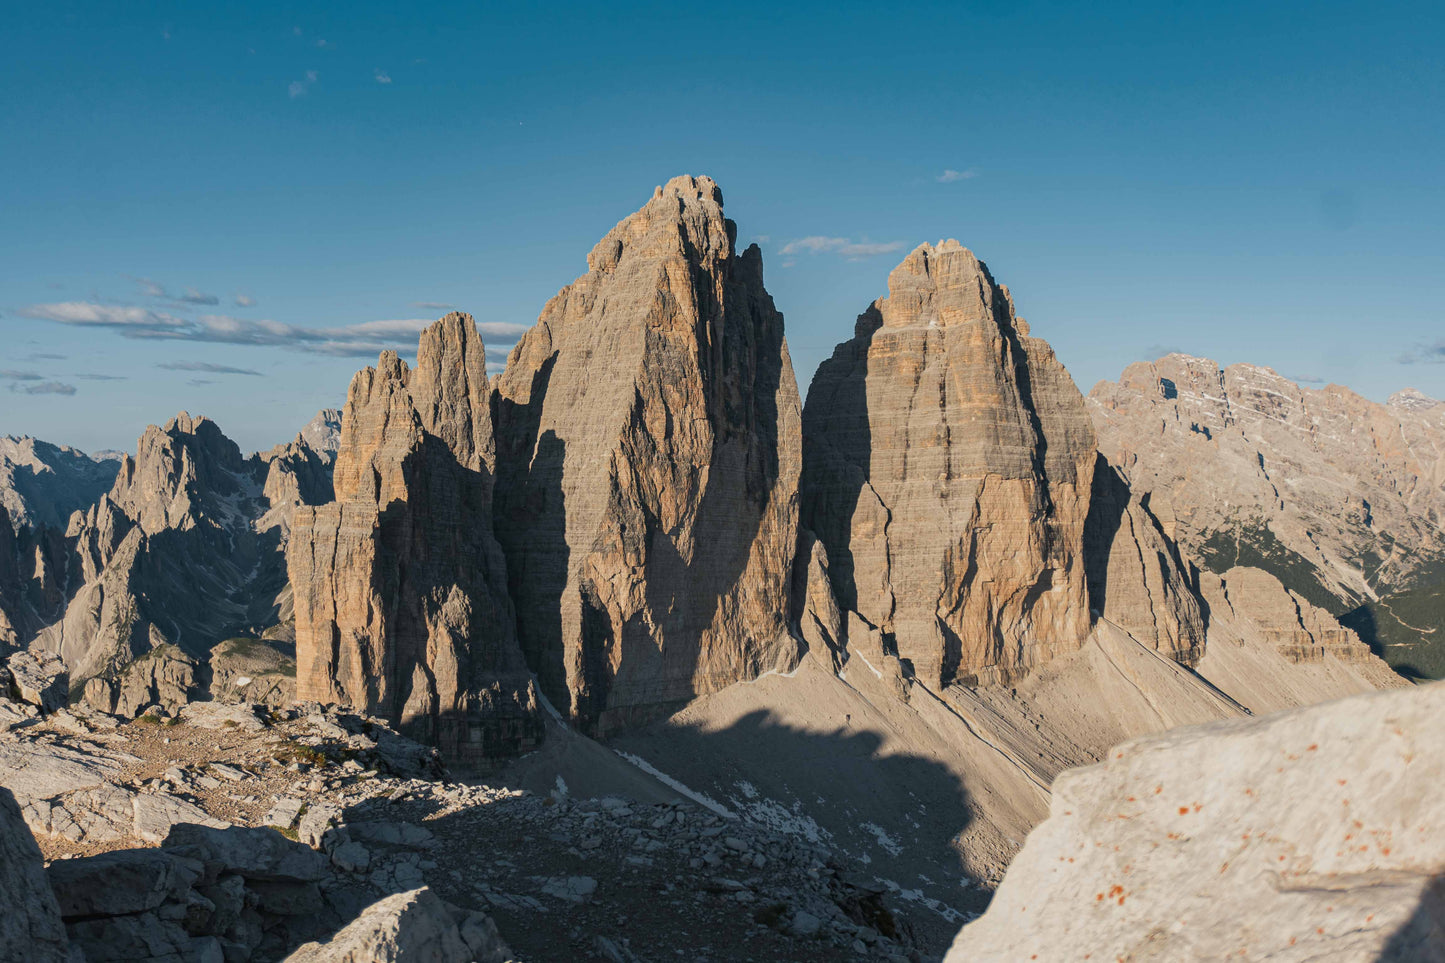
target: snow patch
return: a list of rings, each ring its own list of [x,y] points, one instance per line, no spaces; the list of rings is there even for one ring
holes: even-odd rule
[[[730,819],[738,818],[734,813],[702,793],[695,792],[688,787],[657,769],[639,756],[616,749],[612,749],[618,756],[655,778],[678,793],[720,816]]]
[[[879,847],[883,849],[891,855],[896,856],[902,853],[903,848],[901,844],[881,827],[874,823],[868,822],[860,824],[860,828],[874,836]]]

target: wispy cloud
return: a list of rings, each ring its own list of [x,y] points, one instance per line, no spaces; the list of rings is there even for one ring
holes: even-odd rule
[[[206,362],[190,361],[177,361],[179,362],[157,363],[156,368],[175,371],[202,372],[221,374],[230,374],[254,376],[263,376],[261,372],[254,370]]]
[[[429,301],[417,301],[412,303],[414,307],[426,310],[449,311],[455,309],[455,305],[449,303]]]
[[[973,179],[978,176],[978,172],[972,169],[962,170],[946,169],[934,179],[940,183],[951,183],[959,181]]]
[[[71,396],[75,394],[77,390],[75,386],[57,381],[41,381],[32,383],[14,383],[9,386],[10,391],[30,395],[58,395]]]
[[[66,355],[51,353],[38,353],[27,355],[24,360],[32,361],[41,360],[63,360],[68,359]]]
[[[814,254],[827,253],[835,253],[851,260],[855,260],[900,250],[905,246],[903,241],[882,242],[857,241],[843,237],[809,236],[788,242],[777,252],[785,257],[802,253]]]
[[[179,305],[206,306],[217,306],[220,299],[215,295],[203,292],[193,287],[187,287],[181,295],[172,295],[162,283],[149,278],[138,277],[133,279],[140,288],[142,293],[149,297]]]
[[[234,303],[236,306],[246,308],[254,306],[256,302],[254,298],[245,294],[239,294],[234,297]]]
[[[1314,374],[1285,374],[1284,377],[1299,384],[1323,384],[1328,379]]]
[[[215,381],[208,379],[191,379],[186,382],[190,386],[202,386],[215,384]]]
[[[1438,340],[1432,343],[1420,343],[1413,346],[1397,357],[1396,362],[1402,364],[1431,363],[1445,363],[1445,340]]]
[[[392,83],[392,78],[388,73],[379,68],[375,68],[374,73],[375,80],[379,83],[386,85]]]
[[[126,376],[122,376],[94,373],[84,373],[75,375],[75,377],[84,380],[101,382],[129,380]]]
[[[43,380],[43,376],[35,372],[23,371],[11,369],[0,369],[0,380],[31,382]]]
[[[307,94],[311,86],[315,84],[319,76],[318,72],[314,70],[306,71],[304,80],[300,80],[292,81],[288,86],[288,94],[293,99],[301,97]]]
[[[386,349],[407,350],[415,345],[418,333],[434,321],[427,319],[378,320],[334,327],[312,328],[269,320],[252,320],[223,315],[206,314],[195,318],[182,317],[143,306],[108,305],[91,302],[64,302],[29,306],[18,312],[23,316],[72,326],[110,329],[127,338],[169,340],[261,346],[281,346],[321,354],[341,356],[372,356]],[[482,322],[477,325],[482,334],[514,338],[527,330],[527,325],[505,322]]]

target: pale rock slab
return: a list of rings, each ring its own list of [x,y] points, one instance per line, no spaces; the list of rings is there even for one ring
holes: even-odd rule
[[[1064,773],[1055,780],[1049,818],[1031,833],[983,917],[963,927],[947,957],[948,963],[1075,959],[1202,961],[1241,958],[1287,963],[1438,959],[1445,955],[1445,903],[1438,882],[1445,871],[1445,747],[1435,735],[1445,704],[1445,687],[1435,685],[1356,697],[1265,717],[1180,729],[1118,745],[1103,764]]]

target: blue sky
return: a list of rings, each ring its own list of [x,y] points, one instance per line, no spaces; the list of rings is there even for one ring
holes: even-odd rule
[[[1445,397],[1445,15],[1440,4],[1029,3],[548,5],[538,10],[357,2],[331,4],[53,3],[9,6],[0,35],[0,433],[26,433],[86,448],[132,448],[143,427],[185,409],[210,415],[248,450],[286,440],[318,407],[341,405],[350,375],[384,344],[414,345],[414,324],[456,306],[478,316],[489,344],[503,350],[556,290],[583,272],[591,244],[673,174],[710,174],[720,183],[743,242],[758,239],[803,386],[916,243],[955,236],[984,259],[1085,390],[1132,362],[1172,350],[1269,365],[1309,384],[1335,380],[1379,400],[1406,384]]]

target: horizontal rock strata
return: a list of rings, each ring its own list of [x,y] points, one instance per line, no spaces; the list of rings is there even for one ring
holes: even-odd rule
[[[1082,546],[1095,460],[1093,432],[1077,389],[1046,343],[1030,336],[1009,295],[972,253],[952,240],[916,248],[889,277],[889,292],[859,317],[853,339],[840,345],[815,375],[805,410],[804,522],[824,543],[838,600],[884,634],[922,680],[1005,681],[1082,644],[1090,629]]]

